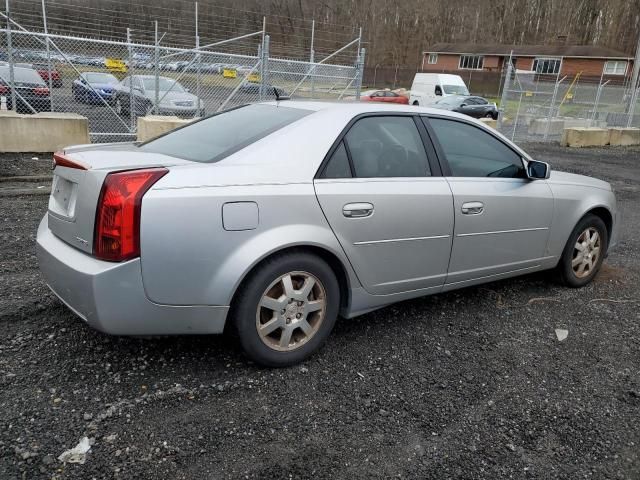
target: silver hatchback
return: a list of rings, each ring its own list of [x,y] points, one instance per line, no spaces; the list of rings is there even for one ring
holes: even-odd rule
[[[536,161],[497,132],[468,117],[442,110],[364,103],[274,102],[244,106],[211,116],[146,143],[81,146],[57,154],[49,208],[38,229],[37,246],[40,268],[54,293],[92,327],[119,335],[220,334],[227,324],[236,330],[247,356],[263,365],[282,366],[300,362],[326,340],[339,314],[347,319],[398,301],[546,269],[555,269],[566,286],[579,287],[593,280],[616,236],[616,202],[610,184],[593,178],[554,171],[547,164]]]

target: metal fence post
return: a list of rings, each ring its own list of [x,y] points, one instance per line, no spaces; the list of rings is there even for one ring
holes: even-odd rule
[[[593,122],[597,120],[597,112],[602,92],[604,88],[609,82],[611,80],[608,80],[604,83],[600,83],[597,90],[591,118],[592,124],[591,126],[593,126]]]
[[[52,80],[52,75],[51,60],[49,40],[48,33],[48,26],[47,21],[45,4],[45,0],[42,0],[42,11],[44,32],[46,36],[45,38],[46,44],[47,63],[48,73],[48,83],[50,99],[50,109],[53,113],[54,109],[53,95]]]
[[[511,82],[511,77],[513,69],[511,58],[512,52],[508,59],[506,74],[501,97],[498,118],[496,124],[496,130],[500,131],[502,125],[504,114],[506,110],[506,106],[508,95],[509,90]]]
[[[126,32],[127,36],[127,43],[129,62],[129,66],[128,70],[130,81],[129,96],[130,128],[132,132],[135,127],[135,117],[132,112],[134,112],[134,106],[133,83],[132,85],[133,77],[133,56],[131,43],[131,39],[130,28],[127,28]]]
[[[361,48],[358,56],[356,68],[357,68],[356,74],[355,97],[356,100],[359,101],[362,88],[363,77],[365,60],[366,48]]]
[[[260,78],[260,91],[263,97],[267,95],[266,89],[269,82],[269,68],[270,46],[270,35],[264,35],[264,41],[262,47],[262,55],[260,58],[261,63],[260,67],[262,71]]]
[[[9,73],[9,80],[11,92],[12,108],[13,111],[17,111],[15,84],[14,70],[13,53],[11,33],[11,23],[10,4],[9,0],[5,0],[5,8],[7,19],[7,43],[8,51]]]
[[[543,137],[543,141],[545,142],[547,141],[550,128],[551,120],[557,116],[553,112],[554,108],[560,83],[564,80],[564,76],[562,80],[559,80],[559,71],[557,77],[555,84],[547,117],[547,122],[545,127],[545,131]]]
[[[309,64],[310,62],[309,69],[313,68],[313,64],[315,60],[314,42],[315,40],[315,20],[312,20],[311,42],[310,47],[310,57]],[[311,81],[311,98],[315,98],[315,76],[312,76]]]
[[[196,94],[198,105],[196,116],[199,116],[201,113],[200,103],[201,87],[201,65],[200,42],[199,32],[198,17],[198,2],[195,2],[195,44],[197,51],[196,58],[197,66],[197,75]]]
[[[155,56],[154,63],[155,89],[154,112],[157,116],[158,112],[159,96],[159,50],[158,27],[158,22],[156,21],[154,22],[155,42],[155,48],[154,52]],[[133,88],[133,82],[130,87]]]

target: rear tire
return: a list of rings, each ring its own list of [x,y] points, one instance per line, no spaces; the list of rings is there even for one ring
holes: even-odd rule
[[[233,303],[231,319],[236,330],[242,347],[247,357],[259,364],[271,367],[285,367],[301,362],[320,348],[330,334],[338,315],[340,300],[340,292],[335,274],[328,264],[314,255],[299,250],[274,256],[261,264],[242,285]]]
[[[601,266],[608,247],[608,234],[607,229],[602,219],[592,214],[587,214],[577,224],[568,239],[557,268],[557,272],[561,283],[568,287],[577,288],[585,286],[595,278]]]

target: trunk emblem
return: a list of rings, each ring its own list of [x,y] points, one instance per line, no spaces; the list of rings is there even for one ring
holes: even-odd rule
[[[82,243],[81,244],[86,246],[88,245],[88,241],[80,237],[76,236],[75,239],[78,243]]]

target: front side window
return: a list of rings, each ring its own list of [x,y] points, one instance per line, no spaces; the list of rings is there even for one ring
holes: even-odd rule
[[[200,163],[214,163],[236,152],[286,126],[308,115],[311,111],[303,109],[261,104],[254,104],[230,110],[208,117],[143,144],[139,146],[140,150],[147,152],[159,153]]]
[[[484,56],[480,55],[461,55],[459,62],[459,69],[468,69],[479,70],[483,68]]]
[[[527,178],[521,157],[501,141],[479,128],[469,124],[452,120],[431,117],[428,121],[435,132],[438,141],[445,155],[453,177],[490,177],[513,178]]]
[[[412,117],[404,116],[377,116],[364,118],[356,122],[346,135],[344,140],[347,145],[351,158],[355,176],[362,178],[389,177],[422,177],[431,175],[425,150],[418,130]]]
[[[603,69],[604,74],[609,75],[625,75],[627,68],[627,61],[607,61],[604,65],[604,71]]]
[[[535,58],[533,64],[533,69],[536,73],[545,74],[555,74],[559,73],[561,64],[561,60],[557,58]]]

